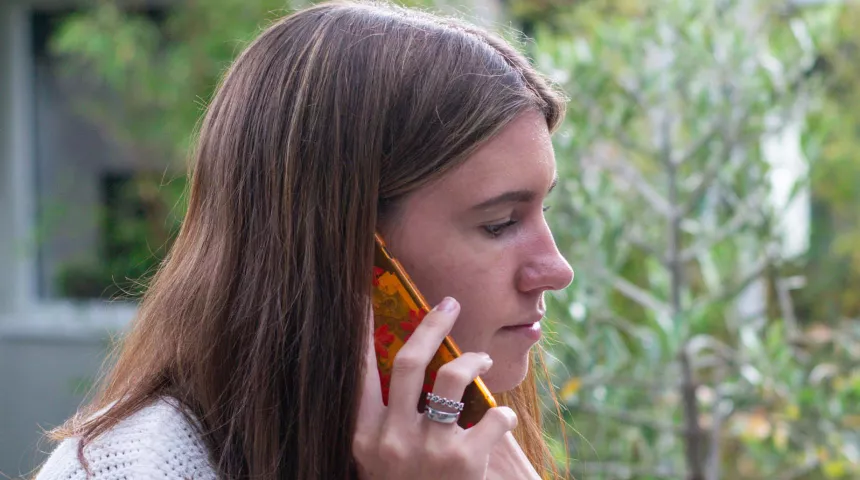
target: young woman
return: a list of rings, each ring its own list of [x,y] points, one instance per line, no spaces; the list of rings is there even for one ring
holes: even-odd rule
[[[187,215],[177,240],[143,300],[138,316],[94,402],[55,433],[62,441],[42,469],[38,479],[82,478],[517,479],[556,475],[543,439],[531,355],[540,334],[544,292],[566,287],[573,273],[557,250],[544,218],[544,200],[555,182],[556,166],[549,135],[562,118],[564,101],[517,51],[500,39],[468,24],[391,6],[356,3],[326,3],[295,13],[267,29],[235,61],[210,104],[199,134]],[[373,321],[369,306],[374,231],[379,231],[430,302],[437,304],[396,357],[388,405],[383,405],[373,349]],[[415,410],[426,364],[449,332],[465,354],[439,371],[433,393],[457,401],[468,383],[479,374],[507,407],[496,407],[468,431]]]

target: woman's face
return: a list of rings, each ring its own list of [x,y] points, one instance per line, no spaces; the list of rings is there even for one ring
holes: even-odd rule
[[[545,314],[544,291],[565,288],[573,279],[571,267],[559,253],[544,217],[544,201],[555,182],[556,168],[553,150],[545,119],[535,110],[521,114],[454,171],[407,196],[392,220],[380,228],[393,254],[400,261],[429,303],[436,304],[446,296],[454,297],[461,304],[461,312],[451,334],[462,351],[486,352],[494,359],[493,368],[481,377],[492,392],[511,390],[524,379],[528,366],[530,349],[540,337],[540,321]]]

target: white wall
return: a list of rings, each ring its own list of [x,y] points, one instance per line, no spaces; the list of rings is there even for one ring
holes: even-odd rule
[[[88,388],[102,364],[106,350],[105,340],[97,338],[38,335],[7,335],[0,337],[0,420],[0,478],[17,478],[30,472],[41,464],[54,446],[41,433],[61,424],[74,413],[84,399]]]

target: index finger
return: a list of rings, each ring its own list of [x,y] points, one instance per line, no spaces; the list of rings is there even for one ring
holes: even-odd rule
[[[389,393],[389,407],[392,415],[400,416],[405,419],[415,415],[425,376],[426,368],[450,331],[459,313],[459,304],[452,297],[447,297],[423,318],[407,342],[403,345],[394,358]]]

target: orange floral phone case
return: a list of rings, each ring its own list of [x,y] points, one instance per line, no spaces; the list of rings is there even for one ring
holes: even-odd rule
[[[390,255],[381,236],[375,234],[376,246],[373,274],[372,303],[375,320],[374,342],[382,388],[383,401],[387,406],[393,359],[398,352],[430,309],[423,297],[411,281],[399,262]],[[478,422],[487,410],[497,405],[494,398],[480,378],[476,378],[467,388],[461,401],[465,404],[457,423],[464,428],[469,428]],[[423,391],[419,401],[418,410],[423,412],[426,403],[425,394],[432,391],[437,371],[441,366],[462,354],[450,337],[446,337],[426,369]]]

